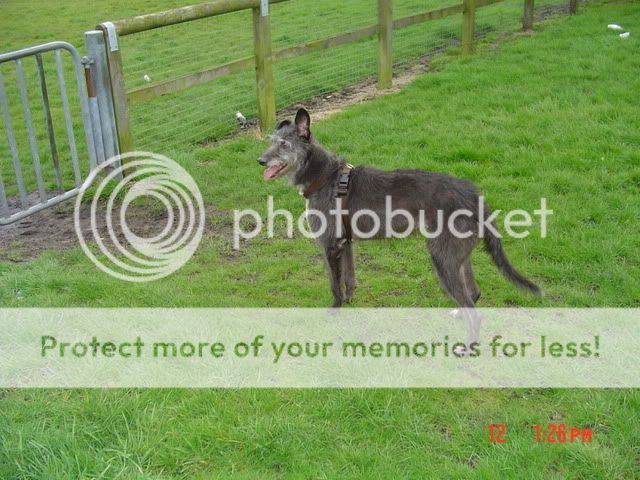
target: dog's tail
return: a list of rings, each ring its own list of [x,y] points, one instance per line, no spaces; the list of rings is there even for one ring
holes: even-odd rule
[[[502,241],[489,229],[485,230],[484,240],[486,248],[496,265],[507,279],[516,285],[539,296],[544,296],[543,290],[521,274],[513,267],[506,256],[502,246]]]

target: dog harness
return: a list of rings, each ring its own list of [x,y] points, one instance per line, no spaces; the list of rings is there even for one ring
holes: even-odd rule
[[[338,173],[337,193],[336,198],[339,209],[347,212],[342,215],[343,233],[343,240],[347,242],[352,242],[352,233],[349,212],[348,214],[348,196],[351,177],[351,173],[354,167],[348,163],[342,163],[339,168]],[[320,179],[310,184],[303,192],[304,197],[307,198],[327,184],[329,179]]]

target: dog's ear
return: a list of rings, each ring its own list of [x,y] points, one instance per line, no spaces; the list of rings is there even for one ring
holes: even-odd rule
[[[298,109],[295,119],[295,123],[298,135],[303,138],[309,140],[310,136],[310,127],[311,121],[309,113],[304,108]]]
[[[287,119],[280,121],[276,126],[276,131],[281,129],[291,124],[291,121]]]

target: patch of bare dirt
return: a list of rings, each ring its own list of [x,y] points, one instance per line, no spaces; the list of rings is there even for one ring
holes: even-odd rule
[[[302,106],[313,112],[314,120],[322,120],[342,111],[349,106],[366,102],[378,97],[400,92],[403,89],[419,76],[431,70],[431,62],[433,58],[458,42],[453,42],[449,45],[433,51],[412,65],[402,65],[394,67],[393,87],[383,90],[378,89],[376,78],[371,78],[348,87],[339,91],[310,98],[299,104],[290,106],[278,112],[279,117],[287,117],[294,116],[298,109]]]
[[[21,262],[32,258],[47,250],[71,249],[79,245],[75,227],[74,212],[75,204],[73,200],[44,210],[12,224],[0,227],[0,261]],[[132,204],[127,207],[125,219],[128,228],[136,235],[142,238],[150,238],[161,233],[168,223],[169,217],[167,210],[158,204]],[[231,220],[213,206],[207,205],[205,209],[206,221],[204,234],[215,234],[231,239]],[[113,246],[107,223],[107,202],[99,202],[96,214],[96,230],[106,246]],[[81,206],[79,224],[84,238],[90,243],[92,243],[90,204]],[[120,221],[120,209],[116,203],[111,213],[112,232],[117,241],[126,246],[127,245]],[[9,199],[9,207],[17,210],[18,204],[17,199]],[[177,227],[178,218],[173,218],[172,227]],[[32,202],[36,199],[30,198]]]
[[[565,15],[569,14],[569,4],[568,2],[564,4],[543,6],[535,9],[534,14],[534,20],[537,22],[547,19],[549,17],[556,15]]]

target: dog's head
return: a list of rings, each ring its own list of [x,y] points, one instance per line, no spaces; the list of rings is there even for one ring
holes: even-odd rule
[[[302,108],[297,113],[293,124],[289,119],[279,122],[271,139],[271,145],[258,160],[259,164],[267,167],[263,175],[265,180],[273,179],[286,174],[293,180],[297,171],[303,166],[307,156],[311,142],[310,124],[311,120],[308,112]]]

